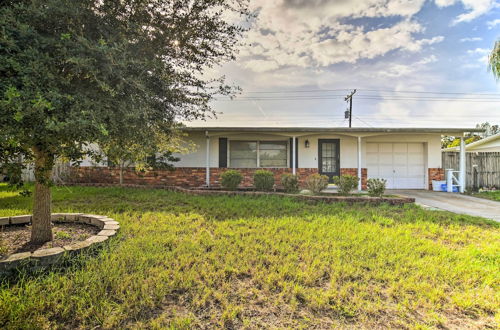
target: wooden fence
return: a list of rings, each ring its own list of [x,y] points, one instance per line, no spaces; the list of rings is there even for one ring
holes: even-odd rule
[[[494,187],[498,189],[500,188],[500,152],[466,152],[466,188],[476,190],[480,188],[489,188]],[[459,170],[459,152],[442,152],[442,164],[444,169],[450,169]]]

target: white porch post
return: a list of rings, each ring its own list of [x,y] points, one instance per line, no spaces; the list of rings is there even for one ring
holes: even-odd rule
[[[297,149],[296,142],[296,138],[294,135],[292,138],[292,172],[295,176],[296,172],[296,160],[297,162],[296,155],[296,147]]]
[[[363,139],[359,136],[358,135],[357,146],[358,155],[357,160],[357,166],[358,184],[358,191],[361,191],[362,189],[362,173],[361,156],[362,158],[361,151],[361,139]]]
[[[209,187],[210,185],[210,138],[208,134],[208,131],[205,132],[206,136],[206,186]]]
[[[463,136],[461,136],[460,139],[460,147],[459,168],[459,176],[460,186],[459,190],[461,194],[465,192],[466,178],[466,158],[465,145],[465,141]]]

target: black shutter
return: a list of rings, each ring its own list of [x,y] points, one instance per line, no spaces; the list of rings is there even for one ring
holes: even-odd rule
[[[291,138],[289,139],[290,157],[290,162],[289,167],[292,168],[293,166],[293,138]],[[298,138],[295,139],[296,147],[295,154],[296,160],[296,164],[295,168],[298,168]]]
[[[227,168],[227,138],[219,138],[219,168]]]

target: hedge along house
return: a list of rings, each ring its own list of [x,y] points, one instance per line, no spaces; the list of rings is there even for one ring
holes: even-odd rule
[[[365,189],[367,178],[382,178],[387,180],[387,189],[429,189],[432,180],[444,180],[444,170],[441,163],[441,135],[463,136],[465,132],[480,132],[482,129],[456,128],[351,128],[265,127],[186,127],[187,138],[197,146],[194,152],[187,154],[179,154],[180,161],[175,164],[175,171],[154,171],[138,174],[129,169],[125,176],[125,183],[185,186],[189,187],[216,186],[220,185],[220,175],[229,168],[239,169],[244,177],[242,186],[251,186],[255,169],[266,169],[275,173],[275,181],[279,186],[281,174],[286,173],[298,174],[301,184],[310,174],[319,173],[330,177],[349,174],[360,177],[358,189]],[[92,168],[80,167],[76,180],[115,183],[117,175],[115,170],[107,168]]]

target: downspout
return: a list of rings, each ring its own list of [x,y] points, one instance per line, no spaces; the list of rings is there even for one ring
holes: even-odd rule
[[[296,146],[296,138],[294,135],[292,138],[292,172],[294,176],[296,173]]]
[[[210,138],[208,134],[208,131],[205,131],[206,139],[206,186],[209,187],[210,187]]]
[[[460,186],[459,190],[461,194],[465,192],[466,178],[466,155],[465,144],[465,140],[463,136],[461,136],[460,139],[460,145],[459,166],[459,176]]]
[[[358,153],[357,162],[357,166],[358,184],[358,191],[362,191],[362,179],[361,156],[362,158],[361,149],[361,143],[362,139],[359,135],[358,137],[357,142],[357,149]]]

